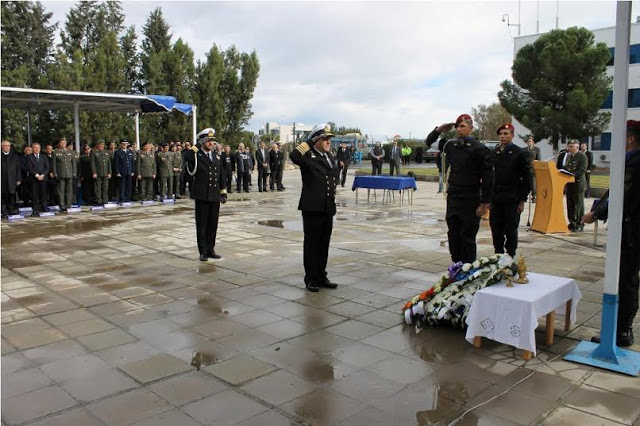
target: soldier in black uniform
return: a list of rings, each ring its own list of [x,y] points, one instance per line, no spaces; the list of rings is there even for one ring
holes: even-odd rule
[[[640,121],[628,120],[627,126],[626,150],[622,220],[622,229],[619,276],[619,306],[617,324],[617,345],[623,347],[631,346],[635,342],[632,328],[633,322],[638,310],[638,300],[640,260]],[[591,223],[598,219],[607,221],[608,213],[608,191],[600,200],[591,212],[587,213],[582,219],[581,223]],[[599,338],[593,338],[592,341],[599,341]]]
[[[220,255],[215,253],[215,243],[218,225],[220,205],[225,203],[227,198],[225,177],[223,173],[222,164],[214,152],[215,138],[215,130],[207,127],[197,135],[197,144],[186,157],[186,165],[187,171],[192,178],[190,192],[190,197],[195,200],[195,214],[197,241],[200,261],[206,261],[210,258],[217,260],[221,259]]]
[[[331,156],[330,151],[331,146],[330,138],[334,136],[329,125],[323,124],[317,126],[311,131],[308,141],[302,143],[292,151],[290,156],[293,163],[300,167],[303,185],[298,209],[302,211],[304,237],[303,258],[305,273],[304,281],[307,289],[312,292],[318,292],[320,287],[336,288],[337,284],[331,282],[327,277],[326,267],[328,258],[328,253],[333,224],[333,217],[336,213],[335,194],[340,171],[336,159]]]
[[[532,178],[532,168],[529,153],[524,149],[519,147],[512,142],[514,135],[514,126],[508,123],[499,127],[497,132],[501,143],[493,150],[494,186],[491,194],[490,215],[490,223],[495,253],[504,253],[505,249],[511,257],[515,257],[518,239],[518,229],[521,214],[524,209],[524,205],[530,191],[530,186]]]
[[[445,181],[447,189],[447,208],[446,217],[448,228],[448,239],[450,252],[453,262],[473,262],[476,258],[476,235],[479,229],[480,219],[487,212],[493,179],[492,173],[491,154],[488,148],[470,136],[473,129],[473,122],[471,116],[464,114],[458,117],[455,123],[446,123],[434,129],[426,138],[427,147],[437,140],[439,135],[449,130],[455,125],[457,132],[458,138],[447,141],[440,140],[439,149],[446,157],[448,177]]]

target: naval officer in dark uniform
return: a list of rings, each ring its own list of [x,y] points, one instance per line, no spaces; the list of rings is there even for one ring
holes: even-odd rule
[[[337,284],[331,282],[327,277],[326,269],[329,247],[333,224],[333,217],[336,213],[335,193],[340,171],[337,160],[330,153],[331,145],[330,138],[334,136],[329,125],[321,124],[312,129],[307,142],[303,142],[294,149],[290,155],[291,161],[300,167],[303,185],[298,209],[302,211],[304,236],[303,253],[303,259],[305,271],[305,284],[308,291],[318,292],[320,287],[336,288]]]
[[[495,253],[505,253],[505,248],[510,257],[515,257],[518,240],[518,229],[521,214],[528,196],[532,179],[531,157],[525,149],[519,147],[512,142],[514,135],[514,126],[507,123],[499,127],[497,131],[500,143],[492,153],[494,172],[494,186],[491,194],[490,215],[490,223]]]
[[[619,274],[619,304],[616,342],[618,346],[627,347],[634,344],[634,337],[632,328],[634,319],[637,313],[639,304],[640,236],[640,121],[628,120],[627,125],[626,150],[624,178],[624,189],[622,215],[622,229]],[[608,215],[609,193],[607,192],[600,200],[592,211],[583,216],[581,223],[591,223],[598,219],[607,220]],[[599,341],[599,338],[595,338],[591,341]]]
[[[227,198],[226,183],[223,171],[222,164],[214,152],[215,138],[215,130],[210,127],[200,132],[196,138],[197,142],[189,154],[185,155],[186,169],[191,178],[190,197],[195,200],[195,214],[197,241],[200,261],[206,261],[210,258],[216,260],[222,259],[220,255],[215,252],[215,243],[218,225],[220,205],[225,203]]]
[[[438,147],[446,158],[448,177],[444,182],[447,188],[447,204],[446,219],[448,227],[448,238],[450,254],[453,262],[461,261],[467,263],[475,261],[476,257],[476,236],[479,229],[480,219],[487,212],[490,199],[493,177],[491,154],[489,149],[470,135],[473,130],[473,122],[471,116],[464,114],[458,117],[454,123],[446,123],[437,127],[427,136],[426,143],[428,147],[437,140],[441,133],[446,132],[455,126],[458,138],[445,141],[441,138]]]

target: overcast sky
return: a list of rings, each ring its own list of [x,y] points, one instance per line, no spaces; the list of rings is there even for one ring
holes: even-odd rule
[[[256,132],[264,122],[271,121],[288,124],[299,122],[310,125],[328,121],[356,127],[378,139],[397,134],[423,138],[437,124],[448,121],[478,105],[496,102],[500,81],[510,78],[513,55],[513,37],[517,36],[518,28],[502,22],[503,14],[509,14],[511,24],[518,24],[519,1],[344,2],[199,2],[123,1],[127,27],[134,24],[139,35],[150,12],[159,5],[171,27],[174,41],[181,36],[201,60],[214,42],[223,48],[234,45],[241,51],[257,50],[261,69],[253,103],[254,114],[249,127]],[[538,15],[540,33],[555,28],[557,7],[559,11],[559,27],[582,26],[592,29],[615,25],[615,1],[524,1],[520,3],[521,34],[535,34]],[[53,20],[63,26],[66,14],[73,3],[44,1],[45,8],[54,13]],[[636,17],[637,7],[634,3],[632,16]]]

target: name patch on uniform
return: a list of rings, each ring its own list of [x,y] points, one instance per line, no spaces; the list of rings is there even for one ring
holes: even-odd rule
[[[71,207],[67,209],[67,213],[74,213],[81,212],[81,208],[79,207]]]

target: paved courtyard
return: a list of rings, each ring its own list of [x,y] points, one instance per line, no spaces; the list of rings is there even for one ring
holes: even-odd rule
[[[557,316],[555,344],[544,347],[544,320],[540,320],[537,357],[525,363],[519,350],[487,340],[479,350],[466,342],[462,331],[442,328],[427,329],[418,334],[402,322],[401,309],[406,300],[428,288],[449,265],[443,198],[436,194],[437,183],[419,182],[413,206],[385,205],[366,201],[366,191],[361,191],[358,205],[350,188],[338,189],[339,211],[335,221],[329,263],[330,278],[341,285],[337,289],[308,294],[303,285],[301,218],[296,208],[301,184],[298,170],[285,172],[285,192],[234,194],[222,208],[216,250],[224,260],[204,263],[197,261],[192,200],[180,200],[176,205],[141,207],[2,223],[2,425],[103,425],[170,426],[213,425],[416,425],[449,424],[466,410],[499,394],[532,372],[532,376],[497,399],[468,413],[457,425],[514,425],[518,424],[589,425],[640,424],[640,380],[564,361],[561,355],[580,340],[599,333],[606,232],[601,228],[600,246],[593,247],[593,225],[585,233],[546,237],[520,228],[520,252],[526,256],[530,271],[570,277],[577,279],[584,297],[578,305],[578,322],[569,333],[563,331],[564,317]],[[485,221],[478,236],[480,255],[492,254],[490,231]]]

